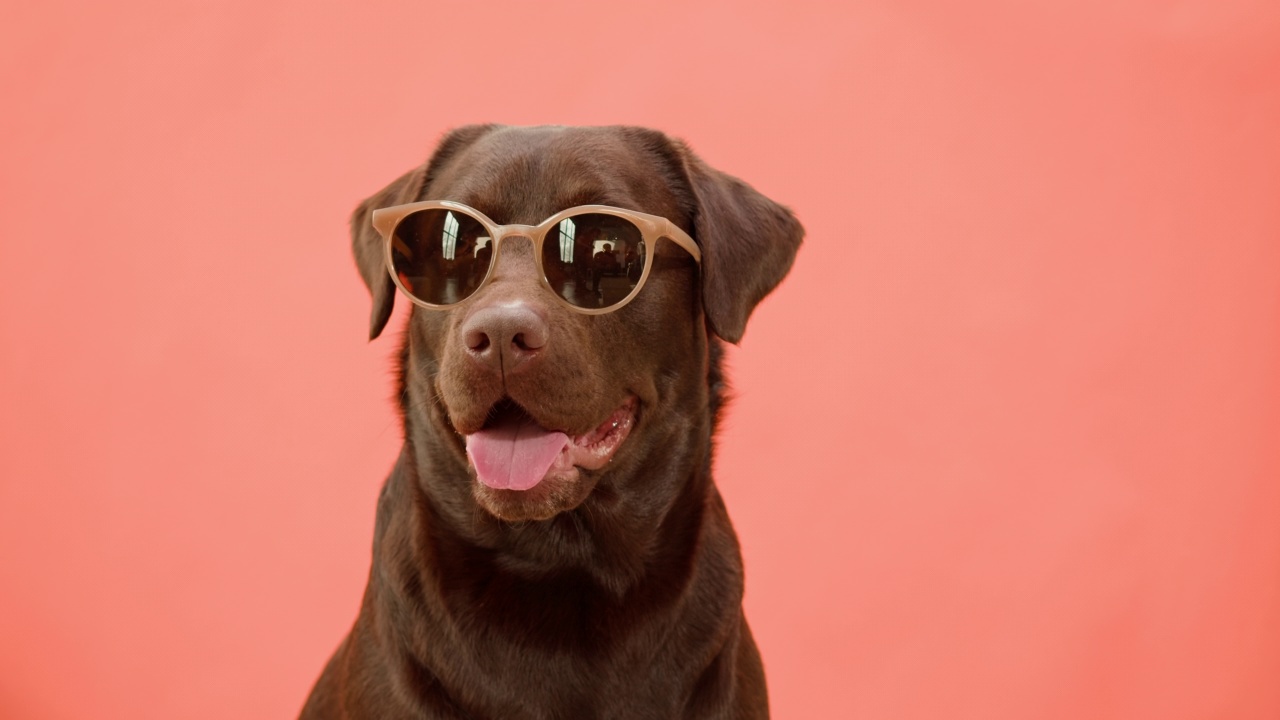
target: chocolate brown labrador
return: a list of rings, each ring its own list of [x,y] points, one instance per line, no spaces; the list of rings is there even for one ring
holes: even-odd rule
[[[707,166],[682,143],[653,130],[625,127],[596,128],[469,126],[446,135],[431,159],[362,203],[351,218],[355,257],[373,298],[370,339],[384,330],[397,292],[383,236],[370,224],[375,209],[427,200],[455,201],[475,209],[496,224],[537,224],[570,207],[599,204],[667,218],[696,241],[702,262],[675,242],[651,242],[652,268],[633,300],[612,312],[581,314],[557,298],[528,236],[504,238],[485,280],[466,301],[443,308],[413,307],[399,354],[399,402],[406,442],[378,500],[371,573],[357,620],[319,677],[301,718],[589,719],[594,718],[767,718],[768,706],[763,665],[742,611],[743,569],[739,545],[712,475],[713,440],[725,393],[721,341],[738,343],[753,309],[788,273],[804,231],[791,212],[742,182]],[[617,248],[615,257],[580,285],[636,278]],[[516,436],[535,438],[527,454]]]

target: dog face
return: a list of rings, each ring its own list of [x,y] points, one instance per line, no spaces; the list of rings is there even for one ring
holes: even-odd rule
[[[708,380],[713,371],[716,336],[736,343],[754,306],[788,271],[803,232],[789,212],[739,181],[708,168],[682,145],[657,132],[633,128],[517,128],[474,126],[449,134],[429,161],[362,203],[352,218],[356,258],[374,299],[370,337],[378,336],[390,315],[396,290],[383,262],[383,239],[370,226],[370,214],[377,208],[423,200],[454,200],[478,210],[499,224],[535,224],[566,208],[590,204],[608,205],[666,217],[694,237],[703,254],[701,267],[676,243],[657,242],[652,273],[636,299],[614,312],[587,316],[564,307],[541,282],[530,239],[509,237],[500,247],[490,280],[463,304],[446,309],[413,308],[402,353],[402,409],[410,448],[432,455],[434,471],[421,479],[434,499],[462,517],[477,508],[504,521],[546,520],[590,502],[602,507],[624,503],[632,513],[660,515],[679,489],[652,486],[681,477],[672,462],[708,463],[716,398]]]

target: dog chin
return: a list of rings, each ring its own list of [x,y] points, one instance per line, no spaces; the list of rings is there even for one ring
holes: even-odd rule
[[[473,498],[482,509],[501,520],[509,522],[536,521],[548,520],[560,513],[576,508],[586,499],[595,485],[594,479],[587,476],[578,467],[571,467],[565,470],[554,470],[534,487],[524,490],[499,489],[488,486],[477,479],[473,480]]]

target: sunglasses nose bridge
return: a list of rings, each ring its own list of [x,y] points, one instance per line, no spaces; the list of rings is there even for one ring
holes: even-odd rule
[[[536,278],[538,273],[534,250],[534,241],[531,233],[522,228],[500,233],[495,244],[495,252],[491,259],[491,282],[502,282],[525,276]]]
[[[499,235],[496,241],[496,248],[500,254],[513,253],[517,255],[532,252],[534,241],[531,232],[525,231],[519,229],[511,230],[504,229]]]

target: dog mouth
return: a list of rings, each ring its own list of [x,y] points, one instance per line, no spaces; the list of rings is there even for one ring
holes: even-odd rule
[[[530,489],[547,479],[572,476],[577,468],[594,470],[602,468],[609,463],[635,424],[637,403],[635,396],[630,397],[593,429],[585,433],[570,436],[566,431],[545,429],[522,407],[509,398],[502,399],[490,409],[486,423],[479,431],[465,436],[466,452],[480,482],[493,489],[522,491]]]

